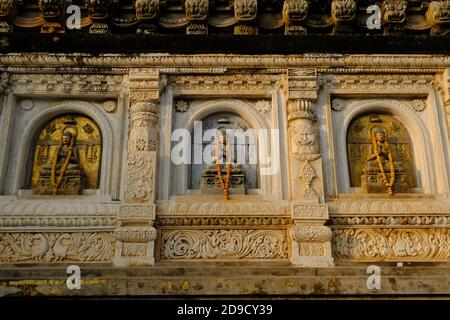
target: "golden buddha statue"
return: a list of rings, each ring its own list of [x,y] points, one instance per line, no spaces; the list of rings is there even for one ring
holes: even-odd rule
[[[85,181],[85,175],[80,165],[79,153],[76,144],[77,130],[75,126],[67,126],[62,129],[62,133],[60,143],[56,149],[50,162],[43,165],[40,170],[40,177],[38,185],[32,190],[37,194],[49,194],[56,195],[60,194],[71,195],[78,195],[84,187]],[[69,120],[64,123],[69,124],[71,120]]]

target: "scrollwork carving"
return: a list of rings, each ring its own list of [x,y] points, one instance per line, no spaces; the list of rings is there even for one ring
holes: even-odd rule
[[[287,258],[287,247],[286,232],[279,230],[163,230],[162,235],[161,258],[164,259],[282,259]]]
[[[355,229],[351,229],[337,229],[333,230],[333,249],[335,257],[339,259],[365,261],[378,261],[382,260],[389,261],[450,261],[450,240],[448,229]]]

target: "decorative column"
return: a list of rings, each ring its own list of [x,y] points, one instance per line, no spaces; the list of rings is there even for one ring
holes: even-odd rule
[[[116,266],[154,266],[154,242],[156,238],[156,230],[153,226],[155,219],[155,206],[156,164],[159,136],[158,127],[159,77],[159,70],[149,69],[132,69],[129,74],[131,107],[130,112],[130,131],[128,143],[127,180],[125,195],[125,202],[121,207],[119,218],[120,226],[114,231],[117,239],[115,257],[113,261]]]
[[[449,145],[450,143],[450,69],[446,69],[443,74],[443,100],[446,113],[447,117],[447,130]]]
[[[323,225],[329,217],[327,206],[324,202],[324,194],[322,164],[320,150],[318,121],[314,110],[318,90],[316,69],[296,69],[288,71],[288,109],[287,116],[288,124],[290,175],[290,198],[292,202],[292,217],[294,221],[294,225],[291,230],[292,244],[291,262],[296,266],[307,267],[325,267],[333,265],[330,242],[332,235],[331,229]]]

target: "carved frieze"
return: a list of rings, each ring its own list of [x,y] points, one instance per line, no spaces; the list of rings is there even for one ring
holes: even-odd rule
[[[267,92],[274,88],[280,79],[280,75],[266,74],[233,74],[231,75],[209,75],[205,76],[191,75],[174,75],[169,78],[169,85],[173,86],[175,94],[180,95],[216,94],[227,95],[250,95],[265,96]]]
[[[285,216],[289,215],[289,206],[287,202],[269,201],[271,202],[257,202],[241,201],[233,203],[224,202],[185,201],[187,202],[180,202],[166,203],[157,205],[157,216],[209,216],[213,215],[226,216]]]
[[[92,233],[0,233],[0,262],[18,263],[23,262],[39,262],[43,263],[56,262],[110,262],[114,254],[114,244],[115,240],[111,233],[98,232]]]
[[[173,230],[164,230],[161,231],[161,247],[160,254],[162,260],[175,259],[188,259],[192,260],[203,259],[215,259],[219,260],[226,259],[286,259],[288,256],[286,231],[280,230]]]
[[[120,92],[122,89],[123,75],[89,74],[57,74],[53,73],[51,74],[11,74],[10,81],[14,92],[18,94],[27,94],[31,92],[46,94],[50,93],[55,94],[67,95],[68,94],[106,94],[116,92]]]
[[[445,228],[415,229],[410,228],[404,229],[360,229],[351,228],[347,229],[333,229],[333,253],[336,259],[358,261],[414,261],[418,262],[423,261],[444,261],[448,262],[450,259],[450,253],[449,249],[450,245],[449,229]]]
[[[252,227],[261,226],[281,226],[281,227],[290,225],[292,222],[290,216],[282,217],[252,217],[254,216],[246,217],[215,216],[213,217],[189,217],[176,217],[158,218],[156,224],[158,226],[174,226],[178,227],[183,226],[219,226],[223,227],[236,226],[254,226]]]

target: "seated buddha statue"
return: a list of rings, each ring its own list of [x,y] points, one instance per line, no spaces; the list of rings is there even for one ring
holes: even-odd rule
[[[69,131],[63,132],[60,144],[56,150],[50,163],[43,165],[40,171],[40,179],[39,186],[36,188],[35,193],[42,194],[51,194],[55,195],[60,194],[64,194],[68,195],[79,194],[84,185],[84,179],[85,175],[80,166],[78,149],[75,144],[75,134]]]

